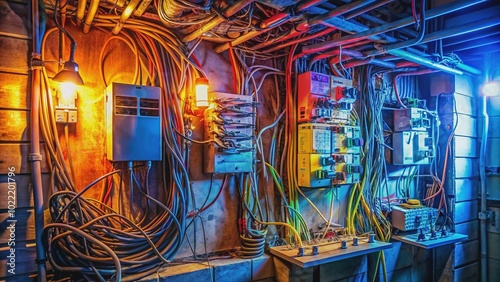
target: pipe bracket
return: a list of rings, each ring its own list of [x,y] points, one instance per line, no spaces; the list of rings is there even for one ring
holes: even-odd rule
[[[487,220],[494,222],[495,218],[495,212],[493,211],[486,211],[482,212],[479,212],[478,215],[479,219],[482,220]]]
[[[43,158],[41,154],[31,153],[30,155],[29,153],[28,160],[29,162],[42,161]]]

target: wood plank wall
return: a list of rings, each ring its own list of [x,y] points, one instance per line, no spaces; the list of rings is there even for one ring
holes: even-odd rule
[[[0,101],[0,239],[0,280],[13,281],[28,280],[30,275],[34,275],[36,271],[33,213],[33,204],[31,188],[30,168],[27,160],[27,156],[30,149],[29,130],[30,118],[29,64],[32,48],[30,21],[30,2],[25,0],[18,1],[0,1]],[[10,232],[7,228],[8,210],[7,196],[8,192],[8,169],[14,167],[16,174],[14,178],[17,184],[15,220],[17,220],[15,234],[15,246],[16,260],[15,275],[8,273],[7,258],[9,251],[8,243]],[[47,170],[45,166],[44,182],[48,181]]]

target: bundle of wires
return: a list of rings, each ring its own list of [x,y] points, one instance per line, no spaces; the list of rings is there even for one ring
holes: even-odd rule
[[[131,167],[127,170],[114,170],[98,179],[81,190],[75,184],[70,152],[68,147],[69,167],[65,161],[63,149],[60,143],[54,115],[54,107],[47,69],[43,69],[43,78],[39,86],[42,93],[40,122],[51,173],[51,189],[53,194],[50,200],[51,223],[43,230],[48,258],[58,276],[71,276],[74,280],[97,281],[105,281],[109,279],[120,281],[136,281],[147,275],[155,272],[162,266],[167,264],[177,253],[185,236],[188,214],[188,200],[193,197],[188,170],[189,154],[187,142],[178,135],[185,135],[183,115],[187,108],[186,99],[186,89],[190,89],[192,81],[203,72],[194,62],[187,49],[174,34],[161,25],[146,21],[131,19],[125,25],[119,38],[129,46],[135,55],[136,70],[131,83],[160,86],[163,106],[163,128],[164,160],[160,167],[163,177],[162,186],[156,188],[157,195],[149,195],[148,180],[150,165],[147,166],[146,176],[141,182],[136,175],[136,167]],[[130,176],[130,195],[138,191],[144,201],[148,202],[150,213],[145,212],[140,219],[127,217],[104,203],[97,200],[84,197],[83,193],[94,187],[98,182],[118,175],[124,178]],[[94,26],[100,28],[112,28],[119,16],[98,15]],[[42,42],[42,60],[46,60],[44,51],[48,36],[57,29],[50,29],[46,33]],[[110,195],[116,195],[107,190],[101,198],[105,203],[109,202]],[[102,75],[103,82],[107,84],[106,78]],[[107,189],[112,189],[114,185],[109,185]]]

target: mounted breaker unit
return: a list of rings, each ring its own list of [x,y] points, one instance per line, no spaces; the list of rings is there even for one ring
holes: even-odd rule
[[[160,88],[156,87],[123,84],[119,83],[113,83],[105,89],[106,109],[106,140],[107,158],[112,161],[158,161],[162,159],[161,108],[161,93]]]
[[[401,132],[393,133],[392,138],[392,164],[397,165],[420,165],[429,164],[431,159],[434,157],[434,152],[433,141],[428,132],[422,131],[405,131]]]
[[[356,99],[357,95],[357,90],[352,87],[352,80],[345,79],[314,72],[306,72],[298,76],[298,111],[299,113],[298,122],[346,122],[349,117],[352,104]]]
[[[405,109],[400,109],[394,110],[394,131],[397,132],[413,130],[421,131],[425,131],[432,126],[426,110],[418,108],[407,108]]]
[[[332,125],[320,123],[308,123],[299,125],[298,134],[298,183],[300,187],[318,188],[330,187],[336,185],[350,184],[359,182],[363,171],[361,164],[361,159],[360,155],[362,143],[360,136],[360,128],[357,126],[350,126]]]
[[[204,118],[205,130],[205,139],[214,141],[204,146],[204,165],[206,173],[229,173],[252,172],[255,158],[254,142],[255,138],[255,125],[256,105],[251,96],[213,92],[209,98],[211,105],[205,112]]]
[[[327,154],[331,153],[332,139],[331,129],[331,125],[319,123],[307,123],[305,124],[300,124],[298,130],[298,153],[305,153],[309,154],[314,153]]]
[[[392,226],[402,231],[415,230],[421,228],[430,229],[434,224],[436,220],[438,215],[438,209],[423,206],[417,207],[409,208],[398,206],[392,206]]]
[[[361,137],[360,126],[332,126],[332,153],[343,153],[341,154],[349,153],[357,153],[359,154],[361,150],[361,146],[363,145],[363,141]]]

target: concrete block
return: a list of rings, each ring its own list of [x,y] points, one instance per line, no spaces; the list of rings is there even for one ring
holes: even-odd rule
[[[387,281],[396,282],[404,282],[411,281],[412,271],[411,265],[410,267],[399,269],[392,272],[388,272],[387,275]],[[378,281],[384,281],[384,277],[383,273],[379,273],[377,282]]]
[[[264,255],[258,258],[252,259],[252,281],[261,280],[274,277],[274,263],[272,257],[266,254],[264,254]]]
[[[280,259],[276,257],[273,257],[274,264],[275,270],[275,277],[277,282],[291,282],[310,281],[314,281],[314,271],[318,267],[302,268],[294,265]]]
[[[187,263],[189,264],[175,265],[169,266],[161,268],[156,274],[153,274],[141,279],[141,282],[151,282],[164,281],[175,282],[198,281],[212,281],[213,268],[203,264],[193,263]]]
[[[319,281],[343,281],[348,278],[356,276],[361,273],[366,273],[368,269],[368,259],[366,255],[362,255],[364,256],[360,256],[338,261],[320,265],[319,268]]]
[[[227,260],[216,260],[209,262],[214,269],[214,282],[232,282],[239,281],[243,282],[252,280],[252,261],[249,259],[232,258]]]

